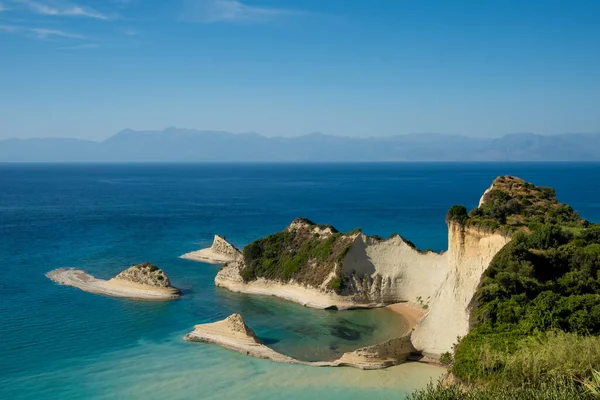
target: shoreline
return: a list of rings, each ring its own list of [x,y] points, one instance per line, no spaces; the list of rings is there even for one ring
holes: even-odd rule
[[[179,298],[181,293],[177,288],[163,288],[129,282],[122,279],[116,279],[104,280],[96,278],[82,270],[73,268],[60,268],[49,272],[45,275],[54,282],[62,285],[74,287],[86,292],[120,298],[126,298],[138,300],[171,300]]]
[[[274,282],[270,282],[262,278],[248,283],[240,283],[225,279],[220,279],[218,274],[215,280],[215,285],[229,290],[233,292],[274,297],[300,304],[307,307],[326,310],[329,309],[342,310],[363,309],[382,308],[387,306],[383,303],[357,303],[343,299],[339,296],[326,292],[322,292],[317,289],[305,287],[295,283],[290,283],[282,284]]]
[[[414,350],[410,340],[410,332],[374,345],[359,348],[342,354],[338,359],[331,361],[302,361],[278,352],[262,343],[250,328],[246,326],[239,314],[233,314],[223,320],[211,323],[195,325],[193,331],[185,335],[183,339],[187,341],[215,344],[227,349],[235,351],[244,355],[286,364],[296,364],[315,367],[351,367],[366,370],[382,369],[409,361],[421,362],[419,360],[410,358]]]

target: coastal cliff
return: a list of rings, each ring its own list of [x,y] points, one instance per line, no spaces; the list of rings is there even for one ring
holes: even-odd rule
[[[458,338],[465,336],[470,330],[471,305],[484,273],[497,254],[519,233],[526,234],[531,227],[565,220],[578,226],[585,223],[570,207],[557,202],[553,189],[540,187],[511,176],[497,178],[483,194],[477,207],[468,213],[464,206],[451,206],[446,219],[448,226],[448,250],[444,252],[420,251],[409,241],[398,235],[393,235],[388,239],[365,235],[358,229],[344,235],[329,225],[318,225],[304,218],[296,219],[283,231],[258,240],[246,246],[238,259],[225,265],[215,278],[216,285],[240,292],[275,296],[297,302],[311,307],[344,309],[364,307],[378,307],[387,304],[404,302],[424,308],[427,312],[415,329],[411,337],[412,343],[419,352],[434,358],[451,351]]]
[[[440,354],[451,351],[458,338],[467,334],[469,330],[469,321],[470,315],[468,307],[479,284],[483,273],[493,258],[512,238],[499,233],[493,233],[474,227],[469,227],[450,221],[448,227],[447,272],[443,281],[429,303],[429,311],[415,328],[412,337],[413,345],[425,355],[438,358]]]

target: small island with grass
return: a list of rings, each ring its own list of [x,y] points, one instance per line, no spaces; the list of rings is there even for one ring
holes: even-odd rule
[[[182,292],[171,285],[170,281],[165,272],[156,266],[148,262],[136,265],[133,265],[109,280],[98,279],[82,270],[71,268],[61,268],[49,272],[45,275],[55,282],[63,285],[75,287],[87,292],[115,297],[129,298],[143,300],[167,300],[179,298]]]

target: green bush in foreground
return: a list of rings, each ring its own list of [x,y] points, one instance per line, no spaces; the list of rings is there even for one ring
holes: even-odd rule
[[[573,400],[577,399],[584,400],[592,400],[596,398],[583,386],[575,381],[551,379],[543,382],[532,384],[525,384],[518,386],[499,384],[486,387],[474,387],[465,392],[462,386],[457,384],[451,385],[447,385],[441,381],[436,384],[430,384],[424,389],[414,392],[406,400],[453,400],[457,399],[464,400]]]
[[[560,331],[541,333],[529,336],[522,336],[512,333],[483,333],[476,331],[471,333],[457,347],[453,372],[467,383],[502,382],[517,386],[526,383],[536,383],[548,378],[554,378],[560,380],[584,380],[591,376],[594,370],[600,369],[600,336],[584,336]]]
[[[600,399],[600,372],[596,370],[595,370],[593,371],[592,372],[592,377],[589,379],[581,382],[585,387],[588,390],[586,391],[597,399]]]

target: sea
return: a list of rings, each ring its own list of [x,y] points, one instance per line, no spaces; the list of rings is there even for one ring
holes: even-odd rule
[[[336,399],[403,399],[411,392],[439,379],[444,369],[413,362],[379,371],[363,371],[351,368],[322,368],[282,364],[252,358],[209,344],[184,342],[182,338],[196,324],[217,321],[238,312],[263,341],[278,351],[305,360],[330,360],[349,350],[376,343],[403,329],[403,319],[385,309],[346,311],[316,310],[275,298],[232,293],[213,285],[219,267],[178,258],[186,252],[210,246],[214,234],[220,234],[240,248],[258,238],[281,230],[299,216],[349,232],[359,226],[365,233],[386,236],[397,232],[423,249],[443,250],[447,248],[446,210],[455,203],[475,208],[482,193],[498,175],[514,175],[537,184],[556,188],[558,197],[592,222],[600,222],[600,164],[509,163],[244,164],[0,164],[0,399]],[[100,296],[56,284],[44,276],[50,270],[62,267],[78,267],[106,280],[131,265],[149,261],[165,270],[173,284],[183,290],[183,298],[169,302],[137,301]]]

